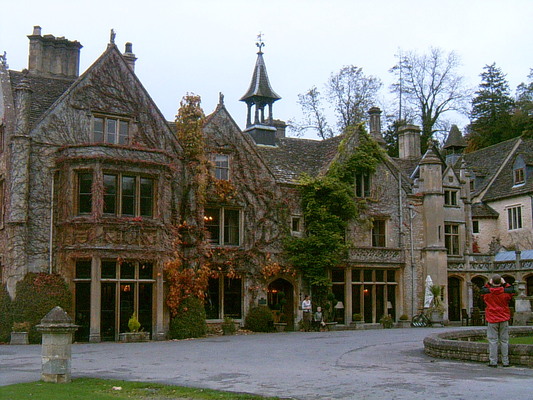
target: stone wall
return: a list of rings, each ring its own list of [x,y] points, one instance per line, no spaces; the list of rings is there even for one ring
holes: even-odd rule
[[[434,334],[429,336],[424,339],[424,345],[425,353],[433,357],[472,361],[483,362],[488,362],[488,343],[476,342],[486,338],[486,329],[470,329],[451,332],[446,332]],[[511,344],[509,347],[509,357],[511,365],[519,365],[533,367],[533,345]],[[533,327],[510,327],[510,336],[512,337],[533,335]]]

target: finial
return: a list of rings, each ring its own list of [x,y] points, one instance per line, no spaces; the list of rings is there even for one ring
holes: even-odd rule
[[[265,45],[265,44],[262,40],[262,36],[264,35],[260,32],[257,36],[258,43],[257,41],[256,44],[256,45],[259,49],[259,54],[262,54],[262,47],[266,46]]]
[[[115,44],[115,40],[116,34],[114,30],[115,29],[111,29],[110,34],[110,44]]]
[[[9,67],[7,63],[7,54],[5,50],[3,54],[4,55],[0,55],[0,63],[4,68],[8,69]]]
[[[224,103],[224,94],[221,92],[219,92],[219,105],[223,105]]]

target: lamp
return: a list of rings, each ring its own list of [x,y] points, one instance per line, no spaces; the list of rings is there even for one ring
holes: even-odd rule
[[[344,309],[344,307],[343,302],[339,301],[338,301],[334,308],[337,309]]]
[[[387,301],[387,309],[389,310],[393,308],[392,303],[389,301]]]

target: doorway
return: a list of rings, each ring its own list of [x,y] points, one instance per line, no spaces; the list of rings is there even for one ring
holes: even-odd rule
[[[454,277],[449,277],[448,280],[448,305],[449,321],[461,321],[461,279]]]
[[[289,281],[279,278],[269,284],[268,289],[268,305],[271,310],[280,314],[283,314],[287,322],[287,330],[294,330],[294,287]]]

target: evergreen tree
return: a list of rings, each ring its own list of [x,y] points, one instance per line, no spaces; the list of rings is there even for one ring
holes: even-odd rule
[[[494,64],[484,66],[484,71],[481,75],[482,81],[472,102],[470,134],[468,138],[469,146],[469,150],[474,150],[489,146],[519,135],[520,133],[513,129],[511,124],[512,114],[514,107],[514,101],[510,94],[509,84],[504,73]]]
[[[516,90],[516,107],[512,119],[514,128],[518,130],[522,134],[529,137],[533,137],[533,67],[528,75],[529,83],[521,83]]]

